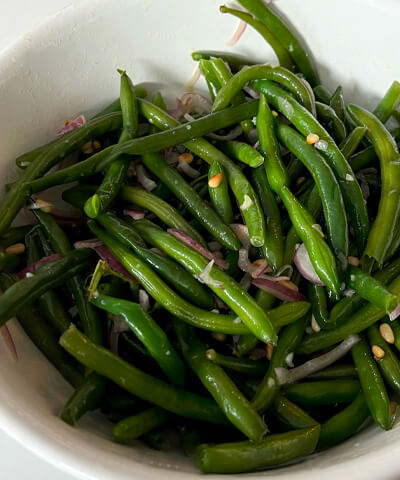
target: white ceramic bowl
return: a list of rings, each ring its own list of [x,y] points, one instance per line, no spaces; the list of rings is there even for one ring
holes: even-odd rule
[[[112,0],[90,0],[68,8],[46,21],[34,31],[26,34],[0,56],[0,182],[10,181],[16,174],[14,156],[49,140],[66,119],[83,112],[89,116],[117,97],[119,83],[116,68],[123,68],[133,75],[136,82],[149,81],[162,86],[162,91],[170,101],[179,93],[194,67],[190,54],[193,49],[226,49],[226,42],[236,26],[236,20],[218,13],[218,2],[211,0]],[[175,452],[158,453],[138,445],[133,448],[117,445],[110,441],[110,426],[98,415],[88,415],[75,430],[61,422],[57,415],[71,392],[70,388],[32,345],[16,323],[9,322],[20,356],[19,363],[11,363],[0,345],[0,428],[43,458],[82,479],[111,480],[134,479],[195,479],[201,476],[189,459]],[[304,37],[317,61],[323,82],[331,89],[343,84],[346,99],[373,107],[393,80],[400,77],[397,47],[400,21],[400,2],[396,0],[336,0],[332,2],[316,0],[277,0],[277,6]],[[400,433],[398,427],[387,433],[372,427],[339,446],[296,465],[277,470],[253,474],[251,478],[311,479],[329,480],[338,478],[367,479],[400,479],[400,467],[397,455],[400,450]],[[234,50],[262,61],[273,58],[272,51],[249,29]]]

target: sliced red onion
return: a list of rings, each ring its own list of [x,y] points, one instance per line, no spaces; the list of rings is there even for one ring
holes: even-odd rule
[[[253,144],[254,148],[256,148],[255,145],[257,144],[258,140],[258,133],[256,128],[254,128],[250,130],[247,135],[251,143]],[[259,148],[259,145],[258,146]]]
[[[4,324],[4,325],[0,327],[0,337],[2,340],[8,354],[11,359],[15,361],[18,361],[18,356],[14,341],[13,340],[12,336],[6,324]]]
[[[218,309],[221,310],[228,310],[229,308],[217,295],[213,294],[212,294],[214,298]]]
[[[39,260],[33,263],[21,271],[16,274],[17,279],[21,279],[25,278],[28,274],[33,274],[38,268],[47,263],[56,260],[61,259],[61,255],[57,253],[42,258]]]
[[[235,234],[241,242],[243,246],[243,248],[247,250],[250,249],[251,244],[250,243],[250,239],[247,226],[243,224],[230,224],[231,229],[233,230]]]
[[[94,249],[97,247],[103,246],[104,244],[102,241],[96,238],[86,240],[78,241],[74,243],[74,249],[90,248]]]
[[[214,252],[218,251],[222,249],[222,245],[217,241],[212,241],[208,242],[209,251]]]
[[[198,178],[200,176],[200,172],[197,170],[193,168],[184,160],[179,160],[177,169],[182,173],[183,173],[192,179]]]
[[[198,279],[203,283],[207,285],[212,286],[216,288],[223,289],[223,285],[222,283],[218,281],[213,279],[210,275],[212,268],[214,264],[214,260],[211,260],[204,269],[198,276]]]
[[[242,134],[243,130],[241,126],[237,125],[236,127],[231,130],[231,131],[224,135],[220,135],[213,133],[206,135],[210,138],[220,141],[228,141],[233,140],[240,136]]]
[[[228,40],[227,45],[231,47],[235,45],[239,40],[245,31],[247,26],[247,22],[240,20],[239,24],[238,24],[237,28],[231,38]]]
[[[176,99],[178,108],[183,114],[190,114],[195,113],[199,114],[210,113],[212,109],[212,103],[205,97],[197,93],[185,93]]]
[[[258,92],[250,87],[249,86],[245,86],[243,89],[244,91],[250,95],[250,97],[255,98],[253,99],[258,99],[260,96],[259,92]]]
[[[189,122],[191,122],[195,120],[195,119],[191,114],[187,113],[186,113],[182,116]],[[191,128],[189,124],[188,128]]]
[[[320,279],[315,271],[305,246],[306,245],[302,244],[296,247],[294,257],[294,262],[300,274],[306,279],[312,283],[321,286],[326,286]]]
[[[249,273],[245,273],[241,280],[240,280],[239,284],[243,290],[248,291],[252,283],[252,277]]]
[[[135,178],[136,176],[136,164],[133,160],[128,167],[127,176],[129,178]]]
[[[178,108],[174,109],[169,109],[167,112],[168,114],[177,120],[179,120],[182,115],[182,113],[180,109]]]
[[[74,225],[86,223],[86,219],[83,215],[77,216],[70,216],[66,215],[58,214],[53,211],[49,213],[54,220],[59,224],[64,225]]]
[[[257,266],[251,263],[248,257],[248,250],[243,248],[239,250],[238,263],[238,267],[243,271],[250,274],[253,278],[257,278],[266,272],[266,271],[270,270],[269,265],[265,259],[261,263],[259,266]]]
[[[288,270],[287,278],[288,276],[289,280],[292,276],[293,274],[293,266],[288,264],[286,264],[279,268],[275,275],[276,277],[280,276],[284,272],[287,270]]]
[[[168,232],[179,240],[193,248],[201,254],[208,259],[213,261],[217,265],[221,268],[225,270],[229,268],[229,264],[225,261],[221,259],[215,257],[215,255],[190,237],[190,236],[177,229],[167,229]]]
[[[289,370],[283,369],[287,372],[283,372],[281,368],[275,369],[280,385],[285,384],[290,384],[305,378],[329,366],[347,354],[352,349],[354,345],[360,341],[360,337],[356,334],[348,337],[336,347],[324,354],[318,357],[312,359],[299,366]]]
[[[143,187],[145,189],[148,191],[151,191],[157,187],[157,184],[150,178],[148,176],[143,166],[144,165],[139,164],[136,168],[137,179],[138,181]]]
[[[108,344],[109,348],[113,353],[118,354],[119,334],[130,331],[129,325],[128,325],[123,317],[115,315],[113,318],[109,331],[108,336]]]
[[[79,115],[79,116],[72,120],[67,122],[66,123],[63,128],[59,130],[56,134],[57,137],[61,136],[82,126],[86,123],[86,119],[85,119],[84,115]]]
[[[145,217],[145,213],[142,211],[131,209],[124,209],[123,212],[123,214],[128,216],[135,220],[140,220],[144,218]]]
[[[168,165],[174,165],[178,163],[178,158],[180,154],[172,149],[167,149],[165,150],[164,151],[164,157]]]
[[[198,62],[191,76],[186,83],[184,89],[188,92],[192,92],[194,88],[200,77],[200,70]]]
[[[400,303],[391,313],[390,311],[389,317],[390,321],[391,321],[395,320],[399,315],[400,317]]]
[[[259,150],[260,144],[258,139],[253,146],[253,148],[257,150],[258,152]]]
[[[281,283],[271,280],[271,277],[267,276],[262,276],[253,280],[253,285],[266,291],[270,293],[280,300],[285,301],[291,302],[296,301],[305,301],[306,297],[300,293],[288,287]]]
[[[139,303],[142,309],[146,312],[149,310],[150,306],[150,298],[147,292],[143,289],[139,289]]]

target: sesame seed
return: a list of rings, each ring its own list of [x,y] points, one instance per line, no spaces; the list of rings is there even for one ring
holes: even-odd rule
[[[9,255],[15,255],[22,254],[25,250],[25,245],[22,243],[17,243],[10,246],[5,249],[5,253]]]
[[[319,139],[320,139],[318,135],[314,133],[311,133],[307,135],[306,140],[309,145],[312,145],[319,141]]]
[[[94,150],[99,150],[101,147],[101,143],[97,140],[96,139],[92,141],[92,146]]]
[[[223,179],[223,177],[222,173],[217,173],[217,174],[211,177],[208,181],[208,186],[211,188],[217,188],[221,183]]]
[[[266,344],[265,349],[266,354],[266,358],[269,360],[271,360],[273,351],[273,347],[274,348],[272,344]]]
[[[345,177],[346,181],[354,181],[354,177],[352,175],[348,174],[347,173]]]
[[[179,155],[178,158],[179,161],[183,161],[189,164],[192,163],[192,162],[194,158],[192,154],[188,152],[187,152]]]
[[[385,352],[382,348],[377,345],[373,345],[371,349],[373,354],[376,359],[380,359],[384,358],[385,354]]]
[[[394,344],[395,340],[394,334],[392,329],[390,325],[387,323],[382,323],[379,328],[381,336],[386,342],[390,344]]]
[[[360,261],[357,257],[353,256],[349,256],[348,259],[348,263],[353,266],[358,267],[360,263]]]

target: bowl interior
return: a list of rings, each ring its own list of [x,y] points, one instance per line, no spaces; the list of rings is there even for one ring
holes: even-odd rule
[[[147,82],[150,93],[159,88],[171,104],[195,68],[189,53],[195,49],[228,50],[226,42],[236,28],[237,20],[218,13],[218,3],[213,0],[160,1],[150,0],[90,0],[67,8],[18,40],[0,56],[0,145],[0,183],[11,181],[18,175],[14,160],[16,156],[51,139],[67,119],[83,113],[89,117],[117,97],[119,85],[117,68],[125,68],[137,82]],[[19,363],[11,363],[0,344],[0,427],[26,446],[51,462],[81,478],[90,479],[200,478],[191,460],[174,451],[155,452],[138,444],[133,448],[111,443],[110,426],[99,414],[89,415],[73,430],[56,417],[72,390],[29,341],[19,326],[11,320],[10,325],[20,357]],[[332,90],[339,84],[343,86],[346,100],[373,108],[393,80],[400,77],[400,66],[393,50],[400,18],[400,3],[395,0],[337,0],[333,2],[278,0],[276,6],[305,39],[318,64],[323,83]],[[250,475],[255,478],[267,477],[305,479],[315,472],[322,479],[331,479],[342,473],[355,478],[367,478],[375,473],[382,478],[395,478],[400,472],[394,452],[400,448],[398,428],[386,433],[371,426],[347,442],[294,466]],[[262,62],[275,59],[271,49],[249,28],[233,50]]]

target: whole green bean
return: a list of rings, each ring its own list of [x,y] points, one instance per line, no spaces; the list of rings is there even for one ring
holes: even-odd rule
[[[171,419],[171,415],[165,410],[158,407],[152,407],[137,414],[123,419],[114,426],[112,432],[114,440],[119,443],[129,444],[144,434],[156,428],[164,425]]]
[[[12,227],[10,228],[0,236],[0,247],[5,248],[16,243],[23,242],[26,236],[33,227],[32,225],[21,225],[23,226]]]
[[[378,326],[375,324],[368,328],[367,333],[371,346],[379,346],[383,350],[384,354],[383,358],[375,359],[382,373],[382,375],[387,384],[393,391],[398,392],[400,391],[400,363],[397,357],[393,352],[389,344],[383,339],[379,330]]]
[[[346,133],[346,128],[343,122],[336,113],[334,109],[330,106],[320,102],[316,102],[316,107],[317,117],[319,121],[328,127],[329,126],[332,130],[332,135],[336,142],[340,143],[345,140],[347,132]]]
[[[22,178],[20,188],[21,192],[28,190],[32,193],[38,192],[59,184],[69,183],[92,175],[105,169],[122,154],[139,155],[146,153],[159,151],[185,142],[190,143],[190,139],[210,133],[229,126],[247,118],[251,118],[256,113],[258,101],[254,100],[219,112],[202,117],[190,123],[178,126],[173,118],[173,127],[170,131],[157,133],[135,139],[116,145],[108,147],[77,164],[36,180]],[[158,108],[144,100],[139,99],[139,106],[143,112],[143,106],[151,106],[151,110]],[[169,116],[159,108],[152,121],[154,124],[159,113]],[[120,125],[121,117],[119,113],[118,120]]]
[[[230,14],[240,19],[253,27],[265,40],[271,47],[276,55],[281,66],[293,71],[294,67],[293,61],[288,51],[283,46],[278,38],[274,36],[266,25],[248,13],[241,10],[233,9],[224,5],[220,7],[220,12]]]
[[[228,155],[241,162],[253,168],[258,167],[264,163],[264,159],[262,155],[252,146],[247,143],[233,140],[229,141],[220,142],[219,145],[224,152]]]
[[[257,18],[263,22],[269,29],[273,35],[279,39],[279,40],[289,53],[296,65],[298,69],[310,83],[313,87],[319,83],[318,75],[310,57],[300,42],[293,33],[277,15],[271,11],[271,9],[260,0],[239,0],[239,3]]]
[[[203,60],[201,59],[209,60],[213,58],[220,58],[230,65],[230,67],[233,72],[240,70],[243,66],[255,64],[255,62],[250,59],[246,56],[239,55],[235,53],[209,50],[198,50],[191,53],[191,55],[193,60],[198,61]]]
[[[167,225],[172,228],[176,228],[182,231],[204,246],[207,246],[201,235],[182,217],[176,209],[167,202],[156,196],[150,192],[140,188],[125,185],[121,189],[121,198],[127,202],[131,202],[140,207],[148,209]]]
[[[17,271],[20,267],[21,263],[21,258],[19,255],[15,255],[15,254],[10,255],[4,252],[0,252],[0,271],[8,273],[12,273]]]
[[[382,378],[370,350],[369,346],[363,337],[352,349],[352,354],[354,363],[357,370],[361,385],[368,408],[372,417],[377,425],[385,429],[391,428],[391,411],[389,398]]]
[[[327,105],[329,105],[332,96],[330,92],[327,90],[325,86],[321,85],[317,85],[313,87],[313,91],[317,100]]]
[[[317,446],[317,449],[324,449],[332,447],[342,442],[356,433],[361,427],[369,416],[369,410],[363,394],[361,391],[353,402],[348,406],[337,414],[332,417],[321,425],[321,431]]]
[[[332,95],[330,99],[329,105],[334,111],[338,118],[343,122],[345,121],[345,106],[342,87],[339,85]]]
[[[251,377],[261,378],[266,372],[267,366],[267,362],[264,360],[256,360],[242,359],[231,356],[225,355],[218,353],[213,349],[208,349],[206,352],[207,359],[218,365],[227,369],[239,372],[247,375]]]
[[[217,93],[220,88],[220,83],[216,75],[210,60],[200,59],[199,64],[199,69],[204,78],[205,78],[211,99],[213,101]]]
[[[324,380],[292,384],[288,386],[284,389],[284,395],[294,402],[303,405],[329,405],[339,403],[351,403],[360,391],[360,382],[356,380],[341,379],[339,380]]]
[[[174,323],[175,330],[179,340],[182,352],[186,361],[199,378],[202,383],[212,396],[221,409],[232,423],[237,428],[252,441],[256,442],[260,441],[266,432],[267,428],[264,422],[255,410],[252,408],[247,400],[220,366],[209,360],[206,355],[207,347],[195,337],[193,328],[177,320]]]
[[[267,371],[256,392],[251,404],[257,411],[265,412],[269,407],[280,389],[279,383],[275,372],[275,368],[280,367],[286,367],[287,357],[296,350],[302,339],[306,325],[309,321],[309,316],[305,315],[294,323],[288,326],[280,333],[278,345],[273,350],[272,356]]]
[[[342,378],[358,378],[356,369],[353,365],[349,364],[343,364],[337,365],[335,364],[320,371],[315,373],[308,377],[308,380],[322,380]]]
[[[355,127],[341,143],[340,148],[343,154],[347,160],[349,160],[360,144],[361,140],[363,139],[367,129],[366,127],[362,127],[358,126],[360,127]],[[351,160],[350,163],[354,171],[358,170],[352,162]]]
[[[277,338],[275,330],[266,313],[262,310],[251,296],[241,288],[239,284],[223,271],[213,264],[210,270],[209,275],[217,284],[204,280],[209,288],[238,315],[239,319],[246,325],[257,338],[266,343],[275,343]],[[209,260],[191,247],[185,244],[169,233],[164,231],[148,222],[139,221],[135,223],[135,227],[144,239],[166,253],[188,270],[193,275],[200,275],[209,264]]]
[[[272,192],[265,173],[264,167],[260,166],[260,167],[253,169],[251,173],[251,179],[255,190],[258,195],[265,215],[267,219],[266,225],[265,242],[264,240],[263,252],[273,270],[276,271],[283,265],[283,256],[284,244],[280,212],[274,194]]]
[[[213,445],[214,444],[204,444],[199,446],[196,452],[197,462],[201,470],[205,473],[212,473],[231,474],[251,471],[269,467],[274,467],[305,456],[311,454],[315,449],[319,437],[320,427],[321,426],[317,425],[310,428],[297,430],[289,432],[269,435],[257,444],[247,441],[229,443]]]
[[[335,175],[340,185],[347,211],[350,217],[352,225],[355,231],[357,243],[360,251],[364,248],[369,230],[369,223],[366,206],[363,198],[360,186],[356,180],[352,169],[347,161],[331,137],[312,115],[301,105],[283,90],[270,81],[263,80],[252,82],[254,88],[266,95],[267,101],[284,114],[302,134],[306,136],[311,133],[317,134],[322,141],[326,142],[326,149],[320,151],[327,160]]]
[[[373,145],[371,145],[354,154],[350,157],[349,162],[354,171],[358,171],[364,168],[373,162],[376,158],[376,153]]]
[[[316,322],[320,328],[324,328],[328,320],[328,312],[327,297],[325,288],[321,286],[308,282],[308,298],[312,306],[312,313],[314,318]]]
[[[115,383],[125,390],[138,397],[178,415],[214,423],[227,423],[224,415],[212,400],[177,388],[163,381],[144,373],[132,365],[126,362],[108,350],[92,342],[73,325],[60,338],[60,345],[79,361]]]
[[[306,428],[310,428],[318,424],[318,422],[312,418],[298,406],[279,393],[276,397],[269,410],[278,421],[281,428],[288,431]]]
[[[397,106],[400,100],[400,84],[398,81],[394,81],[374,110],[373,113],[383,124],[385,124]]]
[[[149,314],[144,311],[138,304],[125,300],[113,297],[109,297],[104,295],[98,295],[92,301],[93,305],[106,311],[114,315],[121,315],[130,328],[141,341],[154,359],[159,365],[169,379],[171,383],[180,386],[184,386],[186,377],[186,370],[185,366],[163,330],[152,318]]]
[[[384,260],[386,253],[390,247],[395,231],[399,224],[400,214],[400,162],[398,148],[392,137],[383,124],[372,114],[366,110],[356,105],[349,105],[347,109],[352,119],[359,125],[367,127],[367,136],[373,145],[380,162],[381,172],[381,195],[377,215],[368,236],[368,240],[363,255],[364,258],[368,257],[367,264],[369,265],[375,261],[381,266]]]
[[[208,190],[212,206],[226,224],[232,224],[234,219],[231,200],[229,196],[228,185],[225,173],[222,166],[220,165],[218,161],[214,161],[211,165],[208,172]],[[215,181],[216,185],[213,185]]]

